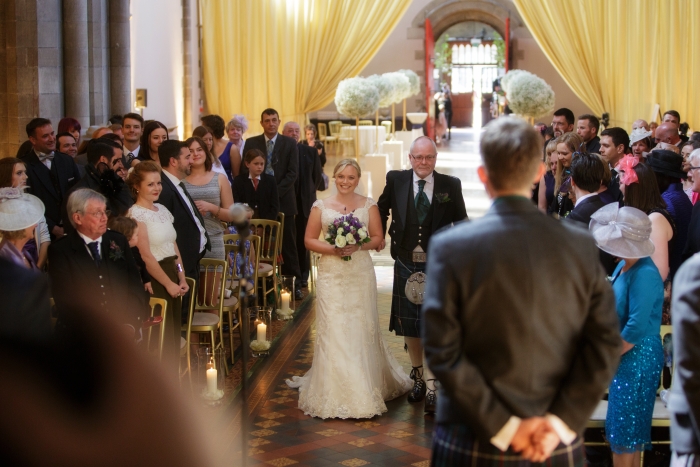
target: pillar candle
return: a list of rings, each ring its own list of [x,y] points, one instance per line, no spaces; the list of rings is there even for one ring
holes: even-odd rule
[[[261,323],[257,325],[257,338],[258,342],[265,342],[266,340],[266,324],[262,323]]]
[[[280,309],[284,312],[290,311],[289,310],[290,296],[290,292],[283,291],[281,294],[282,308]]]
[[[215,394],[217,390],[217,371],[214,367],[206,370],[207,386],[207,391],[211,394]]]

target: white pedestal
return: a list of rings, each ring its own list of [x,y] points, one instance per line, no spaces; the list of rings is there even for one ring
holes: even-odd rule
[[[363,176],[362,178],[368,180],[368,190],[369,196],[373,198],[376,202],[383,191],[386,182],[387,164],[388,154],[367,154],[361,161]]]
[[[407,163],[407,155],[404,154],[404,145],[402,141],[386,141],[381,144],[381,152],[388,155],[388,164],[390,170],[401,170],[404,163]]]
[[[395,136],[397,141],[403,142],[403,147],[406,152],[407,153],[411,145],[415,138],[412,131],[396,131]],[[406,164],[406,161],[402,161],[402,164]]]

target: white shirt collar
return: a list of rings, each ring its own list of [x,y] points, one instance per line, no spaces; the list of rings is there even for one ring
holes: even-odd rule
[[[581,197],[576,200],[575,207],[579,205],[582,201],[593,196],[597,196],[599,194],[597,193],[590,193]]]
[[[432,184],[434,181],[434,172],[431,172],[430,174],[423,179],[424,180],[426,181],[426,184]],[[421,180],[414,170],[413,175],[413,183],[417,185],[418,180]]]
[[[180,184],[181,180],[176,177],[176,176],[172,174],[167,170],[163,169],[162,171],[170,180],[173,184],[177,186]]]
[[[261,180],[261,176],[259,175],[255,177],[257,180]],[[253,178],[251,174],[249,172],[249,179],[251,179],[252,181]]]
[[[266,145],[267,145],[268,141],[272,141],[274,145],[276,142],[276,140],[278,136],[278,134],[274,134],[276,135],[272,138],[271,139],[269,138],[263,133]]]
[[[101,236],[94,240],[84,235],[80,232],[76,230],[76,231],[85,243],[86,249],[87,249],[89,254],[92,256],[92,253],[87,245],[90,243],[97,242],[97,246],[100,256],[102,256],[101,246],[102,236]]]

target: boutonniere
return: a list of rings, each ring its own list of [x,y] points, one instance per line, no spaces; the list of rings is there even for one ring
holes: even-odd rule
[[[114,261],[124,259],[124,254],[120,247],[114,242],[116,241],[111,241],[110,243],[110,247],[109,258]]]
[[[446,203],[453,201],[450,198],[448,193],[437,193],[436,192],[435,197],[439,204]]]

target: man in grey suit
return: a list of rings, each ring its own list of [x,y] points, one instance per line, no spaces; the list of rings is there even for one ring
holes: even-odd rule
[[[580,434],[613,376],[622,350],[613,292],[599,261],[590,261],[599,254],[589,232],[545,216],[530,202],[531,185],[545,173],[541,158],[542,137],[529,125],[518,118],[502,117],[490,123],[481,137],[480,147],[483,163],[477,172],[494,204],[483,218],[458,225],[433,237],[428,253],[426,293],[423,304],[423,340],[427,363],[440,384],[431,466],[516,464],[524,461],[541,462],[548,458],[553,466],[583,465],[584,455]]]
[[[677,271],[673,284],[672,308],[673,326],[673,345],[675,369],[673,383],[667,407],[671,413],[671,434],[673,455],[671,463],[671,467],[694,467],[700,465],[700,296],[700,255],[696,254],[685,262]]]

